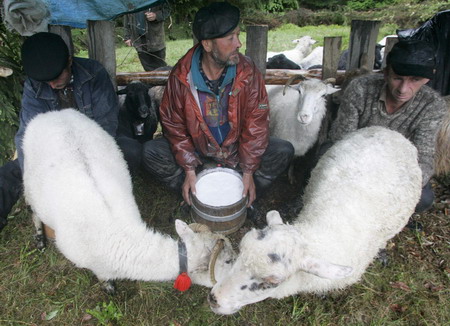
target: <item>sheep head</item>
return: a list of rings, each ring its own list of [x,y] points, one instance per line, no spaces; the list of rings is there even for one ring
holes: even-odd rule
[[[323,81],[313,78],[309,79],[305,79],[297,85],[291,86],[287,83],[293,82],[290,80],[295,77],[294,75],[286,84],[283,94],[292,94],[287,96],[294,98],[298,97],[298,103],[297,101],[298,110],[296,118],[299,123],[303,125],[307,125],[311,123],[316,115],[321,115],[319,120],[321,120],[326,111],[326,96],[336,92],[340,89],[335,89],[330,81]]]
[[[129,84],[123,89],[118,91],[117,94],[120,95],[126,94],[125,103],[125,107],[134,118],[139,119],[145,119],[150,116],[155,120],[157,119],[155,111],[151,104],[151,100],[149,94],[149,86],[139,81],[136,81]]]
[[[208,297],[211,308],[217,314],[231,314],[236,312],[244,306],[249,304],[258,302],[270,297],[276,297],[276,294],[287,282],[294,274],[306,272],[322,278],[335,279],[347,277],[352,272],[352,268],[333,264],[308,255],[308,244],[303,241],[298,229],[291,225],[283,224],[278,211],[270,211],[266,215],[268,226],[261,230],[253,229],[246,234],[240,243],[240,253],[228,274],[213,287]]]
[[[175,225],[177,233],[186,245],[188,257],[188,273],[191,278],[193,283],[209,287],[213,286],[213,279],[221,280],[230,270],[236,255],[229,240],[222,235],[211,232],[208,228],[198,227],[191,227],[181,220],[176,220]],[[224,245],[220,252],[217,252],[217,243]],[[213,268],[213,276],[210,272],[210,267]],[[216,264],[210,264],[213,259]],[[213,257],[215,252],[217,257]]]
[[[307,56],[307,55],[312,52],[312,47],[317,41],[313,39],[309,36],[304,36],[298,39],[295,39],[291,42],[297,44],[295,48],[295,49],[300,50],[301,53],[302,51],[303,57]]]

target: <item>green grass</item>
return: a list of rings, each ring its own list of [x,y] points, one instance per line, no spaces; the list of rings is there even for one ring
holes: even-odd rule
[[[300,294],[279,300],[271,299],[245,307],[237,314],[230,316],[220,316],[212,313],[206,300],[209,289],[195,285],[185,293],[174,291],[171,282],[142,282],[122,280],[117,282],[118,295],[109,296],[102,292],[95,277],[90,271],[77,268],[60,254],[52,244],[43,252],[34,249],[32,216],[22,200],[15,208],[8,225],[0,235],[0,326],[30,325],[165,325],[169,326],[188,325],[348,325],[405,325],[450,325],[450,304],[449,275],[450,247],[448,242],[450,226],[449,218],[442,213],[442,209],[435,209],[421,216],[420,220],[425,226],[425,231],[418,233],[406,229],[388,243],[389,265],[384,267],[376,260],[370,266],[360,282],[346,289],[321,296],[310,294]],[[134,180],[134,191],[143,219],[150,225],[162,232],[174,235],[173,217],[183,218],[179,208],[180,196],[165,189],[157,182],[146,176],[136,176]],[[293,194],[296,188],[287,183],[287,176],[282,176],[261,200],[265,211],[282,207],[287,194]],[[230,237],[237,247],[239,237],[253,225],[247,220],[241,232]],[[435,187],[443,187],[437,183]]]
[[[324,37],[341,36],[342,40],[341,50],[348,48],[350,30],[350,26],[326,25],[301,27],[291,24],[286,24],[276,29],[268,31],[268,51],[276,51],[278,52],[294,48],[293,40],[308,35],[318,42],[313,46],[323,46]],[[136,50],[132,47],[127,47],[119,42],[116,49],[116,66],[117,72],[137,72],[144,71],[139,61]],[[172,66],[192,47],[193,43],[192,39],[179,39],[172,41],[167,39],[166,46],[166,62]],[[394,24],[386,24],[380,28],[378,39],[380,40],[385,36],[391,34],[395,34],[395,31],[398,26]],[[245,54],[246,46],[246,38],[247,36],[245,32],[241,32],[240,37],[242,44],[240,52]],[[88,51],[82,50],[76,55],[82,57],[88,57]]]

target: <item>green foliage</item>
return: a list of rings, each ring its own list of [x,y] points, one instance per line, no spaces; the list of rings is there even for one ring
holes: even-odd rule
[[[18,113],[20,109],[21,96],[22,92],[23,73],[20,61],[20,50],[22,39],[18,34],[8,31],[4,24],[0,23],[0,66],[6,67],[13,70],[13,75],[6,77],[0,77],[0,165],[3,165],[7,160],[11,159],[14,153],[14,136],[18,127]]]
[[[111,322],[118,322],[123,316],[118,306],[116,305],[111,301],[107,304],[103,301],[101,305],[97,305],[95,309],[87,309],[86,312],[90,314],[94,317],[99,321],[100,325],[110,325]]]
[[[271,0],[266,3],[263,7],[264,10],[272,13],[279,12],[285,12],[283,11],[289,10],[298,9],[299,5],[298,6],[298,1],[292,0]]]
[[[385,0],[381,1],[377,0],[351,0],[347,2],[347,7],[352,10],[367,10],[375,8],[380,8],[392,5],[398,2],[397,0]]]

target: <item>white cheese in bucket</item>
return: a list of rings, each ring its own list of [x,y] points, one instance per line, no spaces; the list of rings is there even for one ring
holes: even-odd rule
[[[206,205],[213,206],[227,206],[235,203],[242,199],[243,185],[242,181],[238,176],[226,172],[218,171],[216,172],[208,173],[197,180],[196,187],[196,196],[199,201]]]

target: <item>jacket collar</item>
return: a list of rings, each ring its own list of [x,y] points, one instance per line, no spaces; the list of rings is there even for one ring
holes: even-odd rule
[[[173,74],[180,82],[189,87],[188,78],[188,74],[192,71],[191,67],[192,63],[192,59],[196,50],[201,46],[199,42],[193,47],[177,62],[176,66],[172,70],[171,75]],[[239,54],[240,59],[239,64],[235,66],[234,74],[231,78],[236,78],[234,83],[247,79],[249,75],[251,75],[253,70],[251,69],[252,64],[251,59],[241,54]],[[227,78],[229,77],[226,75],[223,85],[230,82]]]
[[[194,51],[191,61],[191,71],[194,84],[195,88],[200,91],[205,92],[211,92],[205,82],[203,77],[200,72],[200,66],[199,68],[200,59],[201,53],[202,55],[203,48],[199,46]],[[236,74],[236,65],[228,67],[225,77],[219,88],[222,88],[231,82],[235,78]]]

